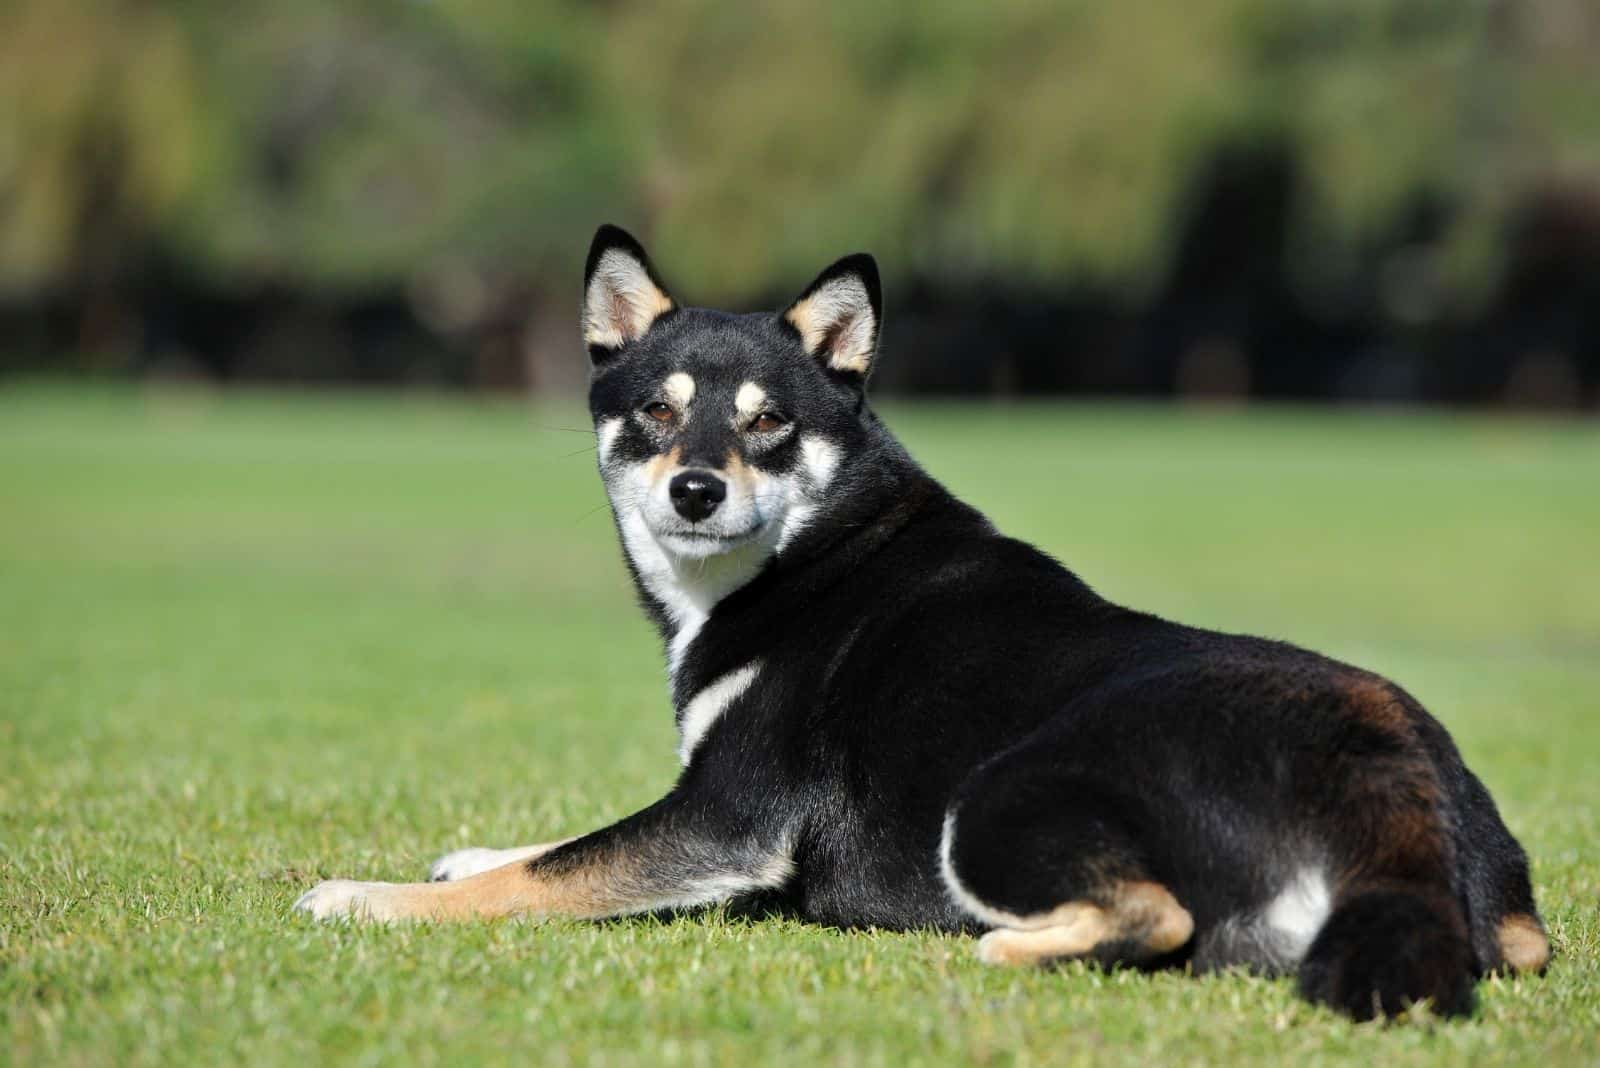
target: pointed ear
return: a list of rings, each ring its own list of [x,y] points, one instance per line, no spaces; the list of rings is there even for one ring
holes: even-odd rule
[[[584,340],[594,361],[598,363],[612,355],[625,344],[641,337],[660,316],[674,309],[674,301],[660,282],[642,246],[626,231],[608,224],[600,227],[593,238],[585,268],[585,288],[582,324]]]
[[[881,290],[876,263],[870,255],[858,253],[841,259],[822,272],[783,314],[783,318],[798,332],[807,351],[832,372],[855,375],[864,380],[870,372],[877,348],[881,310]]]

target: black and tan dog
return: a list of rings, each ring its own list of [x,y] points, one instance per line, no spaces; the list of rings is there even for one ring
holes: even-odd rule
[[[631,236],[608,226],[597,233],[587,264],[582,328],[594,364],[590,397],[602,475],[638,594],[666,642],[683,772],[663,799],[607,828],[560,843],[447,855],[424,884],[323,882],[297,903],[315,916],[387,919],[557,914],[592,918],[699,905],[764,894],[819,924],[985,931],[977,951],[986,962],[1017,964],[1076,958],[1128,964],[1297,970],[1303,994],[1359,1017],[1395,1013],[1424,998],[1443,1014],[1471,1011],[1475,978],[1491,970],[1541,970],[1550,954],[1522,851],[1441,725],[1400,688],[1372,674],[1282,643],[1191,629],[1109,603],[1042,552],[1004,536],[920,469],[866,404],[881,315],[877,268],[864,254],[839,260],[781,314],[736,315],[678,307]]]

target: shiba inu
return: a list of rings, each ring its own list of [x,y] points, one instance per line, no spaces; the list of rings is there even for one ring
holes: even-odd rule
[[[314,916],[381,920],[556,914],[594,918],[718,903],[760,895],[817,924],[974,932],[983,961],[1016,965],[1085,957],[1110,965],[1296,972],[1303,995],[1359,1018],[1396,1014],[1419,1001],[1446,1015],[1470,1012],[1479,975],[1543,969],[1551,953],[1521,850],[1443,727],[1395,683],[1284,643],[1188,628],[1108,602],[1045,553],[1004,536],[920,469],[866,400],[881,321],[880,281],[872,258],[854,254],[825,269],[783,312],[743,315],[679,306],[633,237],[603,226],[587,260],[581,329],[593,364],[590,395],[600,471],[639,600],[662,633],[679,731],[680,778],[661,800],[611,826],[560,843],[450,853],[418,884],[323,882],[297,903]]]

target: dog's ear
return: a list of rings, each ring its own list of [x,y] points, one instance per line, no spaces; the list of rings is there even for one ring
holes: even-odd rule
[[[674,301],[660,282],[642,246],[628,232],[607,223],[598,229],[591,244],[585,268],[585,286],[582,325],[584,340],[595,363],[599,363],[613,355],[624,345],[643,336],[657,319],[675,308]]]
[[[858,253],[840,259],[821,273],[783,313],[783,317],[799,334],[805,349],[833,373],[856,377],[863,382],[870,373],[876,353],[881,312],[881,290],[876,263],[869,254]]]

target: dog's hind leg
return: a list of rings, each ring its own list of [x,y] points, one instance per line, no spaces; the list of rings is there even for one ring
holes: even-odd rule
[[[1457,782],[1459,815],[1455,829],[1457,863],[1461,865],[1472,945],[1480,973],[1542,973],[1551,958],[1551,945],[1534,900],[1526,854],[1506,827],[1485,787],[1471,772],[1461,768]]]
[[[336,880],[319,884],[296,901],[296,909],[324,919],[400,920],[421,919],[448,920],[518,915],[598,918],[718,903],[751,892],[780,888],[794,872],[787,836],[781,828],[749,826],[700,808],[689,810],[678,794],[670,797],[610,827],[562,844],[544,853],[457,880],[406,884]]]
[[[1097,891],[1095,901],[1085,900],[1060,905],[1046,913],[1021,918],[1025,927],[998,927],[980,938],[977,955],[985,963],[1019,965],[1087,957],[1106,963],[1142,963],[1177,950],[1190,940],[1194,920],[1163,885],[1152,882],[1129,882]]]
[[[1025,752],[980,769],[960,791],[946,816],[941,843],[941,870],[950,894],[968,913],[994,928],[979,941],[979,958],[991,964],[1029,964],[1069,958],[1090,958],[1106,963],[1144,963],[1181,949],[1193,936],[1194,918],[1153,873],[1129,817],[1138,804],[1129,798],[1111,796],[1098,784],[1029,763]]]

